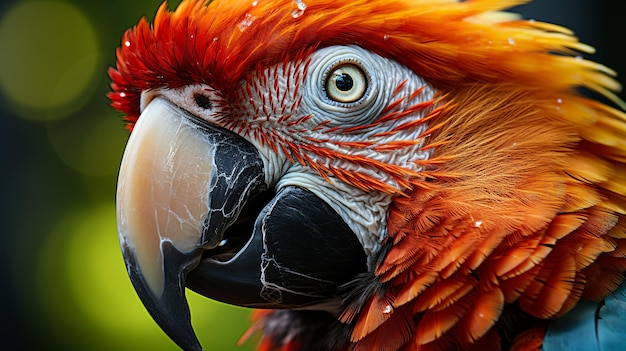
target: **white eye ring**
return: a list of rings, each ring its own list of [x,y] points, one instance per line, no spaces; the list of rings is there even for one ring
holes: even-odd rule
[[[387,91],[381,91],[381,85],[386,82],[382,77],[388,66],[387,59],[381,57],[357,46],[330,46],[318,50],[311,55],[309,67],[303,86],[301,108],[313,116],[313,121],[320,123],[325,122],[327,126],[338,126],[347,127],[365,124],[373,122],[384,108],[387,102]],[[349,75],[352,82],[352,87],[342,78],[338,80],[337,76]]]
[[[366,75],[360,67],[351,63],[343,63],[333,68],[331,72],[326,77],[325,87],[327,97],[332,100],[341,103],[353,103],[359,101],[365,94],[368,87],[368,83]]]

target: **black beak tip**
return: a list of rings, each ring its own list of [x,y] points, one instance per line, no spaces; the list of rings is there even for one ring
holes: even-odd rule
[[[129,276],[138,296],[151,316],[166,334],[181,348],[188,351],[199,351],[203,350],[192,327],[190,313],[185,294],[185,273],[195,260],[190,258],[191,255],[187,255],[180,252],[169,242],[164,242],[162,246],[164,266],[169,268],[164,268],[164,285],[161,293],[157,294],[151,289],[144,277],[137,263],[133,250],[126,245],[122,245],[122,250]]]

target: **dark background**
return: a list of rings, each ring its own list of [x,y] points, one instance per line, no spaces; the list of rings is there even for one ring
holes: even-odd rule
[[[108,90],[107,68],[114,63],[114,53],[124,29],[134,25],[142,15],[152,18],[160,2],[146,0],[60,1],[3,1],[0,5],[0,176],[0,296],[2,303],[0,333],[0,349],[93,350],[176,350],[175,346],[163,334],[142,307],[127,278],[117,243],[114,206],[116,173],[127,136],[118,114],[109,108],[105,95]],[[626,15],[622,1],[562,0],[538,0],[532,4],[519,7],[526,17],[560,24],[572,28],[582,41],[597,47],[597,53],[589,57],[620,72],[620,82],[626,75]],[[235,350],[237,339],[247,327],[248,310],[213,302],[189,293],[194,325],[206,350]],[[171,1],[169,7],[173,8],[178,1]]]

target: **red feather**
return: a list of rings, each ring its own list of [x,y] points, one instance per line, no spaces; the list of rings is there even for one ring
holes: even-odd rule
[[[285,152],[288,158],[318,172],[324,179],[336,179],[368,191],[378,191],[395,195],[388,214],[388,231],[367,292],[341,312],[334,327],[343,331],[339,348],[377,350],[433,350],[499,348],[503,337],[496,329],[509,318],[533,316],[548,319],[565,314],[580,298],[600,300],[623,282],[626,263],[626,113],[577,95],[575,87],[585,87],[600,93],[622,107],[626,105],[613,94],[619,87],[608,68],[573,56],[576,51],[591,52],[564,28],[534,21],[521,21],[494,11],[524,2],[517,0],[482,0],[460,1],[438,0],[310,0],[303,15],[293,18],[294,3],[290,0],[252,1],[216,1],[184,0],[174,13],[161,6],[152,26],[144,19],[125,34],[117,54],[117,66],[108,70],[112,80],[111,104],[127,116],[130,128],[139,116],[141,92],[160,87],[179,87],[193,83],[210,84],[225,94],[244,94],[239,84],[253,72],[270,65],[297,62],[306,65],[305,57],[317,48],[338,44],[354,44],[407,66],[438,91],[436,99],[409,107],[430,112],[425,118],[400,125],[400,130],[427,126],[420,138],[424,151],[432,152],[430,159],[415,161],[423,170],[411,172],[393,163],[338,153],[323,147],[305,147],[287,143],[270,134],[260,137],[268,146]],[[389,174],[395,185],[314,161],[307,153],[354,163],[373,171]],[[261,343],[261,351],[289,351],[300,346],[298,339],[278,343],[268,334]],[[534,329],[516,338],[512,349],[536,348],[542,332]],[[380,119],[393,120],[402,114],[392,102]],[[255,329],[262,331],[271,312],[258,314]],[[380,152],[410,145],[410,140],[377,147]],[[258,107],[265,110],[282,101],[278,96]],[[521,311],[509,312],[506,305],[520,306]],[[302,123],[285,116],[284,123]],[[371,147],[366,141],[350,146]],[[241,26],[243,20],[252,21],[250,25]],[[322,123],[314,128],[328,128]]]

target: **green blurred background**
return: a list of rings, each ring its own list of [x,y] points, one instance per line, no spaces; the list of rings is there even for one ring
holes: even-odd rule
[[[114,64],[115,50],[125,29],[135,24],[144,15],[152,19],[161,1],[149,0],[133,0],[77,1],[3,1],[0,7],[0,114],[2,209],[0,259],[2,300],[3,304],[0,350],[177,350],[175,346],[150,318],[135,294],[126,273],[117,240],[114,205],[116,174],[127,136],[120,114],[110,109],[105,95],[109,88],[107,68]],[[201,341],[207,350],[236,350],[238,339],[247,328],[249,311],[211,301],[188,292],[194,325]],[[252,350],[249,342],[242,350]],[[171,1],[171,9],[180,1]]]
[[[116,173],[127,136],[120,115],[111,109],[105,96],[109,82],[106,71],[114,62],[114,54],[124,30],[136,23],[142,15],[152,19],[160,0],[50,1],[4,1],[0,4],[0,187],[2,203],[0,226],[0,299],[3,303],[0,348],[23,350],[176,350],[175,345],[165,336],[151,319],[136,296],[126,275],[117,241],[114,206]],[[626,74],[626,13],[620,1],[562,0],[538,0],[534,4],[520,7],[527,17],[560,23],[573,28],[583,41],[597,47],[599,53],[590,57],[622,72],[621,81]],[[206,350],[251,350],[252,345],[236,346],[237,340],[247,327],[249,311],[210,301],[189,292],[193,323]],[[169,7],[173,9],[179,1],[170,1]]]

